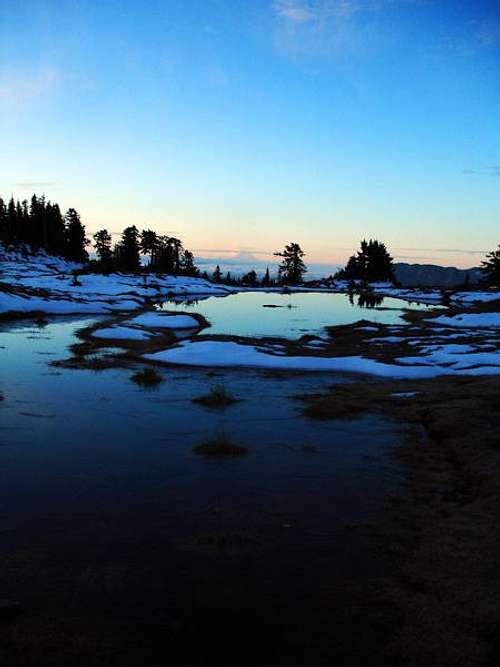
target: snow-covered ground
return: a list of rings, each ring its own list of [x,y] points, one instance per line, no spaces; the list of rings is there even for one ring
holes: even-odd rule
[[[432,320],[433,324],[441,325],[451,327],[476,328],[492,328],[496,329],[500,328],[500,312],[483,312],[481,313],[462,313],[451,316],[442,315]]]
[[[471,291],[469,292],[458,292],[452,295],[449,302],[460,304],[483,303],[493,302],[499,300],[500,302],[500,293],[497,291]]]
[[[327,357],[309,356],[284,356],[266,353],[253,345],[245,345],[230,341],[195,341],[183,341],[176,347],[166,349],[159,352],[143,355],[146,359],[157,362],[195,366],[220,367],[253,367],[289,371],[319,371],[363,373],[385,378],[406,379],[423,379],[436,377],[442,375],[480,375],[500,374],[500,352],[468,354],[468,346],[463,346],[465,351],[461,354],[458,350],[459,346],[451,346],[453,350],[447,350],[445,345],[429,356],[399,359],[400,364],[390,364],[358,356]]]
[[[200,326],[197,319],[189,315],[173,315],[168,313],[154,312],[148,312],[135,316],[127,322],[132,325],[138,325],[146,327],[165,329],[195,329]]]
[[[173,315],[165,313],[151,312],[145,312],[130,319],[114,325],[96,329],[91,334],[93,338],[117,340],[128,340],[133,341],[150,339],[158,333],[162,333],[166,330],[195,330],[201,327],[197,319],[188,315]]]
[[[23,313],[42,311],[48,314],[96,314],[133,311],[143,307],[147,301],[159,300],[168,296],[194,296],[225,295],[254,288],[235,287],[211,283],[201,278],[165,275],[129,275],[117,273],[108,275],[79,273],[76,281],[73,273],[83,270],[82,265],[40,252],[36,255],[26,255],[17,251],[8,251],[0,245],[0,313],[15,312]],[[376,294],[402,299],[411,302],[440,303],[443,297],[441,290],[416,290],[395,288],[389,283],[374,283],[370,286]],[[451,302],[464,304],[493,301],[499,298],[499,294],[485,291],[455,293],[451,298]],[[350,285],[347,281],[337,280],[324,287],[325,291],[347,292]],[[307,292],[323,288],[294,287],[294,291]],[[282,291],[281,288],[272,288],[265,291]]]
[[[81,265],[41,253],[34,256],[25,256],[17,252],[8,252],[0,248],[0,313],[14,312],[25,313],[39,311],[49,314],[96,314],[133,311],[143,307],[148,300],[159,300],[168,296],[187,296],[222,295],[234,292],[234,288],[214,284],[200,278],[152,275],[142,276],[119,274],[102,275],[98,274],[79,274],[76,282],[74,278],[74,272],[82,269]]]
[[[163,340],[159,335],[171,329],[186,338],[181,344],[143,356],[150,361],[197,366],[239,366],[289,370],[369,373],[380,377],[405,378],[428,378],[446,374],[500,374],[500,312],[491,312],[500,293],[491,291],[457,292],[450,299],[456,310],[418,323],[384,327],[362,325],[354,329],[363,333],[369,350],[367,356],[339,354],[327,356],[325,350],[333,341],[324,333],[302,346],[300,355],[289,355],[285,346],[264,344],[259,345],[223,340],[196,340],[195,335],[203,327],[195,316],[154,311],[133,313],[171,296],[194,297],[208,295],[225,295],[241,290],[196,278],[152,275],[94,274],[74,273],[83,270],[80,265],[40,253],[35,256],[25,256],[18,252],[7,252],[0,245],[0,313],[93,314],[123,315],[119,323],[106,322],[92,333],[92,339],[131,341],[135,343]],[[376,293],[409,301],[441,302],[442,294],[439,290],[420,290],[398,289],[387,283],[375,283],[372,287]],[[337,280],[328,291],[347,291],[348,284]],[[318,291],[302,287],[300,291]]]
[[[154,334],[143,329],[116,325],[109,327],[105,327],[97,330],[91,335],[95,338],[118,340],[146,340],[152,338]]]

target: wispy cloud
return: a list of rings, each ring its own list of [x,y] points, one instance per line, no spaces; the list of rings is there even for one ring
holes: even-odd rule
[[[23,106],[32,100],[44,95],[52,89],[59,79],[59,73],[57,69],[51,66],[45,66],[34,72],[27,73],[9,69],[0,71],[0,103],[12,106]]]
[[[500,22],[497,18],[493,20],[484,20],[479,24],[475,33],[476,38],[480,46],[487,48],[497,46],[500,42]]]
[[[198,253],[203,253],[226,256],[239,261],[251,261],[257,259],[258,256],[265,257],[273,257],[273,251],[255,249],[255,248],[242,247],[237,249],[205,248],[194,248],[194,251]]]
[[[312,20],[316,18],[316,15],[312,8],[311,8],[305,4],[297,2],[293,0],[277,0],[274,4],[274,9],[277,15],[293,23],[304,23]]]
[[[407,251],[426,252],[447,253],[454,254],[477,255],[482,255],[489,251],[483,250],[460,249],[454,248],[427,248],[412,247],[408,248],[393,248],[394,251]]]
[[[377,3],[372,0],[309,0],[308,2],[299,0],[275,0],[273,7],[277,15],[283,19],[292,23],[323,22],[328,19],[349,19],[359,12],[366,11],[372,11],[379,8],[382,4],[380,0]]]
[[[380,28],[376,21],[370,21],[392,0],[274,0],[272,6],[275,18],[274,41],[276,49],[282,54],[291,56],[344,55],[369,49],[379,36]]]
[[[41,188],[46,188],[53,187],[56,183],[45,181],[25,181],[27,182],[22,182],[12,183],[13,187],[26,190],[35,190]]]
[[[491,165],[483,168],[477,169],[463,169],[461,173],[468,175],[483,175],[496,177],[500,177],[500,165]]]

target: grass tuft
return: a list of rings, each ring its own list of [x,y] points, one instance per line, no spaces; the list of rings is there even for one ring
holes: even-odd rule
[[[241,445],[234,443],[225,433],[220,433],[213,436],[202,443],[194,447],[193,451],[197,454],[209,456],[224,457],[233,457],[240,456],[247,453],[247,448]]]
[[[138,371],[131,376],[130,379],[137,384],[141,386],[150,388],[158,385],[164,380],[161,374],[153,368],[145,368],[141,371]]]
[[[210,407],[226,407],[237,402],[239,400],[230,394],[223,385],[216,385],[210,389],[209,393],[203,396],[193,399],[193,402],[199,404]]]

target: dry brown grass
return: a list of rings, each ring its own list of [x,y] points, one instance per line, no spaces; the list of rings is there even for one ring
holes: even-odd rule
[[[214,457],[229,458],[240,456],[247,453],[247,448],[234,442],[231,438],[224,433],[218,433],[193,448],[193,451],[197,454]]]
[[[138,371],[133,374],[130,378],[131,380],[140,386],[147,388],[151,388],[156,387],[164,380],[162,376],[155,368],[146,367],[142,371]]]
[[[499,500],[500,480],[500,378],[444,378],[433,381],[380,383],[366,382],[336,387],[330,395],[310,400],[305,413],[316,418],[348,418],[371,411],[380,411],[401,422],[418,426],[403,443],[399,453],[409,470],[408,492],[390,502],[386,522],[377,529],[381,547],[394,564],[394,575],[387,578],[380,593],[381,604],[389,601],[399,620],[392,634],[389,650],[398,663],[410,667],[450,667],[498,664],[500,615],[500,504]],[[395,398],[392,393],[419,391],[415,397]]]
[[[214,385],[207,394],[193,399],[192,402],[203,405],[207,407],[219,408],[223,408],[240,401],[230,394],[227,390],[224,385]]]

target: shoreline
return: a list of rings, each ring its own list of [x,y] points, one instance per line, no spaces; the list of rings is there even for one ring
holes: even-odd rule
[[[408,481],[404,492],[388,499],[386,517],[374,529],[375,538],[387,563],[391,563],[395,570],[384,578],[377,595],[382,608],[386,608],[392,623],[397,617],[397,629],[388,642],[388,652],[407,666],[437,665],[442,666],[489,664],[498,649],[497,629],[500,618],[500,577],[497,570],[500,510],[496,499],[500,483],[500,442],[498,438],[498,415],[500,411],[500,377],[488,378],[439,378],[429,381],[364,382],[336,385],[327,395],[299,397],[305,404],[302,413],[314,419],[354,419],[362,414],[381,414],[406,427],[406,434],[394,454],[408,470]]]

